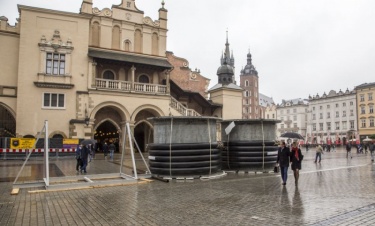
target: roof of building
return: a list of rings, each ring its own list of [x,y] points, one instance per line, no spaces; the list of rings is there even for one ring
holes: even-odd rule
[[[240,90],[242,91],[243,89],[237,85],[233,83],[225,84],[217,83],[219,84],[217,84],[208,90],[209,92],[220,88],[226,88],[231,89]]]
[[[375,82],[371,82],[373,83],[364,83],[355,87],[355,90],[363,88],[374,87],[375,86]]]
[[[324,92],[322,96],[319,96],[319,94],[317,94],[314,96],[309,95],[309,101],[313,101],[328,98],[332,98],[345,95],[355,94],[357,92],[354,90],[349,91],[348,87],[344,93],[340,88],[340,91],[338,92],[331,90],[328,94],[328,95]]]
[[[297,99],[284,100],[283,99],[281,104],[278,104],[278,107],[285,107],[299,105],[307,105],[309,104],[308,100],[300,98],[295,98]]]
[[[259,105],[263,106],[261,107],[266,107],[271,105],[274,104],[275,104],[273,98],[271,97],[269,97],[263,94],[259,93]]]
[[[151,56],[136,54],[121,51],[116,51],[103,49],[95,48],[90,47],[89,50],[88,55],[91,57],[117,61],[123,62],[127,62],[135,64],[152,65],[158,67],[166,68],[168,69],[172,68],[172,65],[168,62],[167,58]]]

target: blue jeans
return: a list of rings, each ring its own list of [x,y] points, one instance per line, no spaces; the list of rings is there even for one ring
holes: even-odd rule
[[[110,150],[110,159],[113,159],[114,151],[115,150]]]
[[[286,167],[280,166],[281,176],[284,183],[286,183],[288,174],[288,167]]]
[[[370,151],[371,153],[371,159],[373,162],[374,158],[374,151]]]
[[[321,153],[316,153],[315,163],[316,162],[317,162],[318,157],[319,159],[319,163],[321,160]]]
[[[82,164],[81,171],[84,171],[86,173],[87,162],[87,158],[83,158],[82,160]]]

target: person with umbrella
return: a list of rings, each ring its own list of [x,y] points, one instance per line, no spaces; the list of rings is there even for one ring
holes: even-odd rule
[[[82,163],[81,172],[86,173],[87,173],[86,169],[88,162],[88,156],[90,152],[90,148],[89,145],[85,145],[84,147],[83,145],[83,148],[81,152],[81,159]]]
[[[281,146],[278,151],[277,160],[277,165],[281,166],[280,167],[281,177],[283,182],[282,185],[286,185],[287,177],[288,173],[289,161],[291,154],[290,149],[285,145],[285,141],[281,141]]]

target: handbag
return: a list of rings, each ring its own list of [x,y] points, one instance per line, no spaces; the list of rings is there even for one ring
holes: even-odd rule
[[[279,171],[279,166],[275,166],[274,169],[274,173],[278,173]]]

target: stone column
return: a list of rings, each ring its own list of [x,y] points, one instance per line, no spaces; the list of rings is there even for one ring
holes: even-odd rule
[[[136,69],[134,65],[131,67],[131,90],[134,90],[135,74],[135,71]]]
[[[96,70],[96,66],[97,64],[94,60],[92,63],[92,82],[91,87],[96,87],[96,73],[97,75]]]
[[[168,70],[164,73],[166,73],[166,84],[167,88],[166,93],[170,93],[170,70]]]

